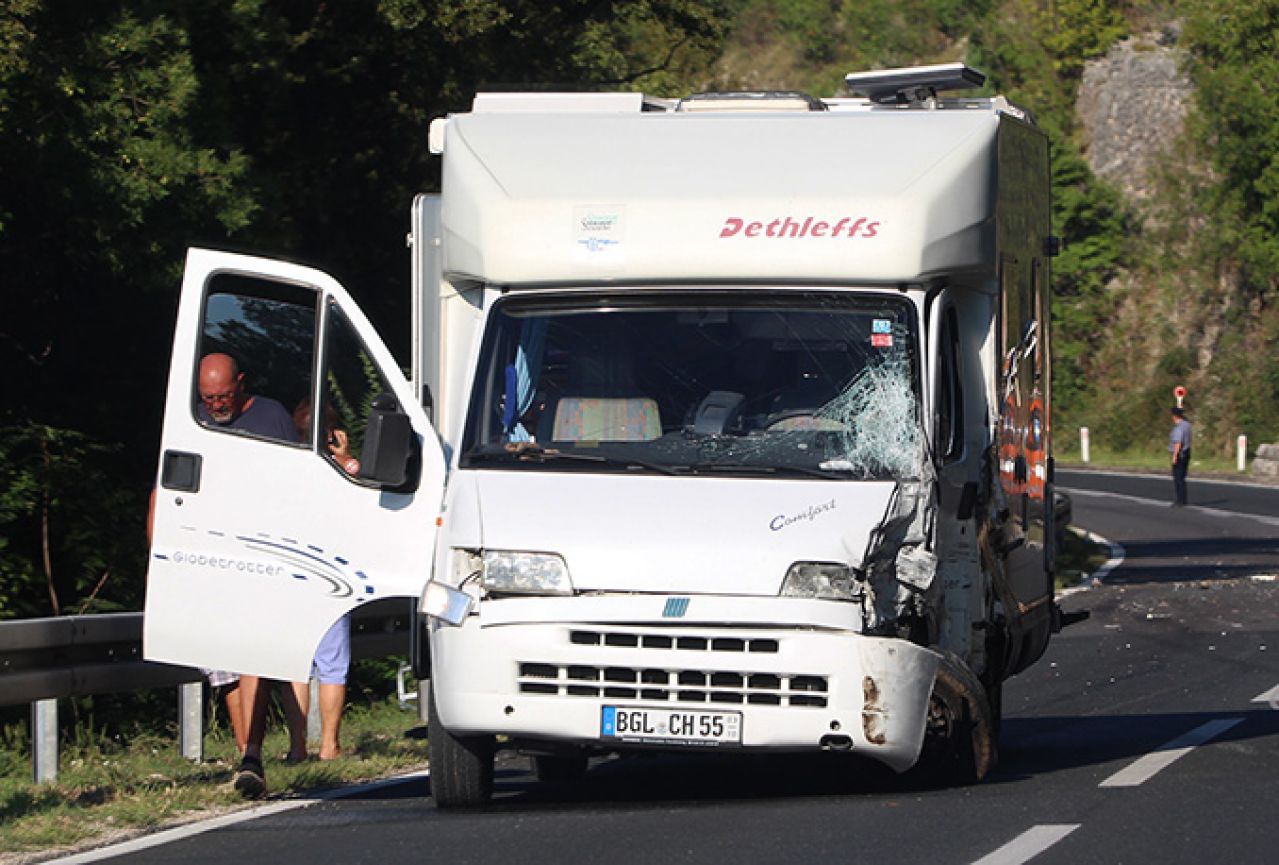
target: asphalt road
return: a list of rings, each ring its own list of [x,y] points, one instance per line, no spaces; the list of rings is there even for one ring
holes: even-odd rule
[[[425,777],[175,838],[150,849],[117,850],[104,861],[135,863],[478,863],[878,863],[1149,863],[1279,863],[1279,827],[1273,804],[1279,757],[1279,490],[1191,482],[1191,508],[1167,508],[1170,481],[1061,472],[1057,482],[1073,496],[1074,521],[1122,547],[1124,560],[1101,583],[1062,599],[1065,610],[1090,609],[1092,617],[1056,635],[1042,661],[1006,685],[1000,764],[986,784],[968,788],[928,790],[855,758],[820,755],[803,759],[667,756],[612,760],[594,766],[583,783],[567,788],[538,787],[517,759],[502,765],[495,804],[483,813],[445,813],[434,810]]]

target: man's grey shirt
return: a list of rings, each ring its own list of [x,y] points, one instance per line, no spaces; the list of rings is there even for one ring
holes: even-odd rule
[[[1183,418],[1173,426],[1170,434],[1169,445],[1168,449],[1170,453],[1175,452],[1175,447],[1179,442],[1182,446],[1182,452],[1188,452],[1191,447],[1191,424]]]

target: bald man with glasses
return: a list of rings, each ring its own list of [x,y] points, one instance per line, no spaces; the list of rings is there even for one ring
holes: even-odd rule
[[[196,409],[197,418],[206,425],[242,431],[259,436],[292,442],[296,441],[296,432],[291,415],[281,403],[268,397],[247,394],[244,384],[244,376],[233,358],[224,353],[212,353],[205,356],[200,363],[198,383],[200,401]]]
[[[201,360],[198,380],[199,402],[196,408],[197,419],[207,426],[239,431],[256,436],[290,442],[297,442],[297,432],[291,415],[280,402],[269,397],[247,394],[243,374],[233,358],[223,353],[210,353]],[[240,725],[235,725],[242,754],[233,785],[246,798],[258,799],[267,792],[261,754],[271,685],[255,676],[239,675],[237,701],[228,700],[228,712],[239,710]],[[212,681],[219,675],[233,680],[236,676],[218,671],[209,671]]]

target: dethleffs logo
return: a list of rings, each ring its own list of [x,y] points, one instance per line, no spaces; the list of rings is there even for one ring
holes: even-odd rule
[[[843,217],[833,222],[815,217],[796,217],[786,216],[766,220],[749,220],[738,217],[727,217],[719,234],[720,238],[742,237],[753,238],[763,237],[768,238],[872,238],[877,236],[881,223],[864,217]]]

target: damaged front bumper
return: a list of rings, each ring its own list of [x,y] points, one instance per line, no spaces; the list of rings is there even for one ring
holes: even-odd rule
[[[922,745],[929,700],[941,656],[900,638],[863,635],[859,606],[839,602],[775,598],[697,597],[697,618],[681,618],[677,624],[651,616],[653,604],[688,599],[622,596],[488,600],[460,627],[435,627],[431,638],[438,719],[455,734],[500,734],[517,741],[615,748],[627,746],[604,735],[601,722],[609,708],[741,713],[738,739],[718,747],[787,750],[848,748],[903,772],[917,761]],[[710,747],[709,742],[664,743],[661,747]]]

